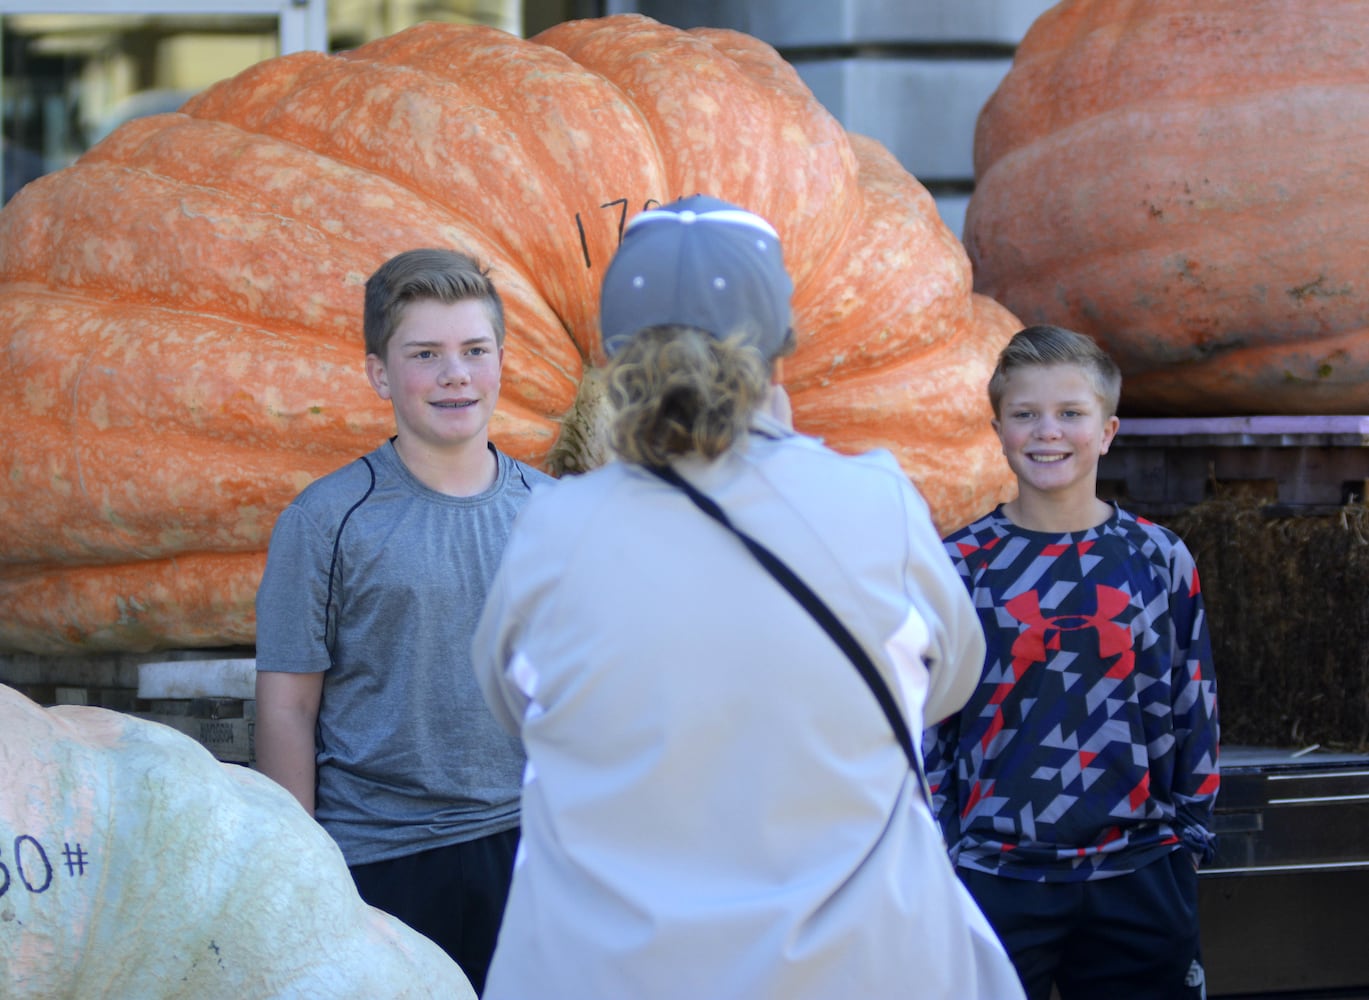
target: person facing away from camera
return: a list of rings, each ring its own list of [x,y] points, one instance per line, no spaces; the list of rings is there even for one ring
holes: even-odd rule
[[[1009,951],[1031,1000],[1047,1000],[1055,986],[1063,1000],[1204,997],[1199,945],[1196,868],[1213,854],[1212,812],[1219,785],[1216,689],[1205,610],[1194,559],[1178,535],[1097,497],[1097,468],[1117,432],[1121,374],[1112,359],[1087,336],[1053,326],[1030,326],[1011,338],[988,383],[994,426],[1019,487],[1016,498],[945,538],[945,546],[976,606],[988,642],[982,677],[966,706],[927,734],[927,767],[938,815],[955,866]]]
[[[732,532],[698,507],[684,489],[695,488],[815,589],[872,659],[912,734],[959,707],[977,679],[984,647],[974,611],[943,550],[923,500],[887,451],[846,458],[791,429],[781,359],[792,350],[790,283],[776,231],[764,219],[733,205],[698,195],[634,217],[602,281],[601,319],[615,461],[559,482],[530,501],[515,527],[474,640],[475,672],[498,720],[523,740],[528,756],[519,860],[488,983],[487,997],[559,1000],[886,997],[1005,1000],[1022,995],[1010,962],[950,867],[924,789],[873,692],[835,642]]]
[[[507,895],[517,841],[523,752],[518,741],[498,727],[477,686],[469,659],[470,639],[515,515],[547,476],[497,451],[487,433],[499,392],[505,330],[502,300],[488,275],[473,258],[453,250],[420,248],[387,259],[366,283],[363,321],[366,374],[377,394],[392,405],[397,433],[376,450],[311,484],[279,515],[257,597],[258,768],[291,791],[340,846],[363,900],[396,916],[443,947],[480,991]]]

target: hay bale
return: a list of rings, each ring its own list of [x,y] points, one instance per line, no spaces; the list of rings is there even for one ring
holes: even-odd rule
[[[1297,514],[1269,505],[1267,498],[1221,488],[1213,498],[1158,520],[1183,537],[1197,560],[1208,612],[1216,672],[1223,744],[1269,747],[1302,747],[1317,743],[1327,749],[1369,752],[1369,509],[1363,502],[1349,503],[1332,513]]]

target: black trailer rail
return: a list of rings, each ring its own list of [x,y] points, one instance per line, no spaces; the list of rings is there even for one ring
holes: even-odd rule
[[[1369,997],[1369,755],[1334,752],[1317,746],[1281,748],[1222,746],[1222,784],[1216,807],[1217,857],[1199,873],[1203,951],[1210,997],[1297,1000]],[[1271,416],[1179,418],[1124,418],[1112,449],[1099,463],[1099,492],[1146,516],[1163,519],[1213,498],[1216,487],[1240,488],[1259,498],[1267,516],[1329,515],[1369,494],[1369,415]]]
[[[1298,751],[1225,746],[1222,751],[1222,786],[1213,823],[1219,838],[1216,858],[1201,871],[1199,881],[1203,949],[1210,997],[1369,997],[1369,938],[1365,919],[1369,908],[1369,755],[1331,753],[1313,747]]]

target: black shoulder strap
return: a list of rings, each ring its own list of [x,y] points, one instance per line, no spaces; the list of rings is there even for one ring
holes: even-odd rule
[[[831,609],[772,551],[733,524],[728,516],[716,502],[698,490],[671,467],[647,466],[648,470],[685,493],[699,508],[734,533],[763,566],[810,614],[846,655],[866,682],[887,718],[911,768],[925,789],[926,783],[920,755],[913,745],[910,731],[887,684],[865,650]]]
[[[376,486],[376,476],[374,467],[367,456],[362,456],[358,459],[366,466],[369,476],[369,483],[365,492],[346,511],[340,521],[334,539],[328,573],[324,625],[324,642],[328,649],[330,661],[332,661],[335,638],[335,627],[329,627],[332,619],[334,584],[342,533],[351,516],[372,494]]]

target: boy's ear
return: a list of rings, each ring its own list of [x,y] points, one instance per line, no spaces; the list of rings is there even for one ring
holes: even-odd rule
[[[367,354],[365,363],[367,377],[374,390],[381,399],[387,401],[391,398],[388,383],[388,377],[384,361],[377,354]]]
[[[1107,419],[1104,424],[1102,442],[1100,450],[1100,454],[1106,454],[1120,427],[1120,419],[1114,414]]]

